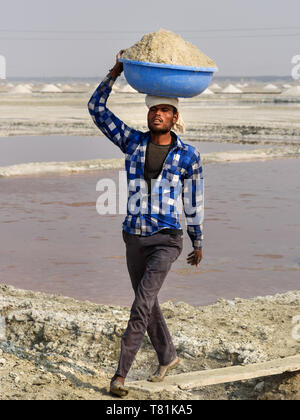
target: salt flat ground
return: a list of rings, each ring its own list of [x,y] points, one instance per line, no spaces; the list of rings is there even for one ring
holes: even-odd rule
[[[270,140],[274,141],[283,140],[300,142],[300,106],[299,102],[281,103],[273,103],[279,94],[260,94],[229,95],[215,94],[212,98],[203,96],[182,100],[182,112],[187,128],[186,138],[192,138],[205,139],[211,141],[219,140],[234,141],[265,141]],[[87,103],[93,92],[93,88],[81,93],[70,93],[48,94],[35,93],[27,97],[9,95],[5,92],[0,93],[0,136],[23,135],[54,135],[97,135],[98,132],[91,119],[87,109]],[[138,94],[115,93],[110,96],[109,103],[111,110],[130,126],[146,130],[146,115],[147,111],[144,101],[144,95]]]

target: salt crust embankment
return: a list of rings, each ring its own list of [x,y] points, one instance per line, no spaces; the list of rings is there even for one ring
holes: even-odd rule
[[[76,173],[96,170],[117,169],[124,169],[124,158],[118,159],[97,159],[84,161],[62,162],[37,162],[0,167],[0,177],[6,177],[32,175],[39,175],[53,173]],[[282,158],[300,158],[300,147],[294,146],[286,146],[284,147],[274,147],[263,149],[259,149],[224,152],[214,152],[205,154],[201,154],[203,164],[231,162],[242,162]]]
[[[0,399],[113,399],[107,392],[108,381],[116,366],[120,348],[120,340],[129,316],[129,307],[99,305],[64,297],[16,289],[10,286],[0,285],[0,305],[3,337],[5,341],[0,342]],[[172,335],[181,363],[174,373],[261,362],[297,354],[300,349],[300,342],[295,339],[296,327],[292,320],[300,314],[300,291],[291,291],[283,294],[247,299],[238,298],[231,300],[222,299],[210,306],[194,307],[182,302],[165,302],[161,306]],[[294,373],[224,385],[212,386],[196,390],[151,394],[133,391],[128,398],[135,399],[300,399],[300,375]],[[156,368],[157,360],[147,335],[129,374],[128,380],[144,379]]]

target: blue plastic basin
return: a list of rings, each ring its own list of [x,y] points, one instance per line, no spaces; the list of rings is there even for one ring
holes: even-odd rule
[[[127,60],[121,58],[120,60],[123,64],[124,68],[124,74],[127,81],[134,89],[141,93],[158,96],[175,97],[183,97],[187,98],[196,96],[202,93],[209,85],[212,79],[213,75],[218,69],[212,68],[182,66]]]

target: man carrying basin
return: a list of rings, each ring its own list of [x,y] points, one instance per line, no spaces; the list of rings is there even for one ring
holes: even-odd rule
[[[126,245],[127,265],[135,295],[127,328],[121,340],[121,352],[118,367],[110,383],[110,392],[121,397],[128,395],[128,389],[124,384],[127,375],[144,338],[146,331],[157,354],[159,365],[154,374],[147,379],[154,382],[163,380],[168,370],[176,366],[179,362],[170,334],[158,302],[158,293],[173,263],[181,254],[183,245],[182,230],[179,221],[180,206],[182,202],[187,224],[187,230],[193,249],[187,256],[187,264],[198,266],[202,258],[203,186],[202,166],[199,154],[194,147],[183,143],[173,130],[183,129],[179,117],[177,98],[146,96],[146,103],[149,109],[148,116],[148,125],[149,131],[145,133],[129,127],[119,119],[107,108],[106,104],[114,83],[123,70],[123,64],[119,61],[122,51],[117,57],[116,63],[94,93],[88,104],[88,109],[95,124],[125,155],[128,186],[128,196],[127,215],[123,223],[123,239]]]

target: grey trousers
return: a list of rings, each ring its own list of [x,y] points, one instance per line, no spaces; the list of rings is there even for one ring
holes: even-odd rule
[[[178,258],[182,251],[183,243],[182,235],[164,234],[159,232],[150,236],[141,236],[129,234],[123,230],[123,239],[126,245],[126,253],[127,265],[133,288],[135,293],[135,299],[132,306],[129,321],[126,329],[121,341],[121,352],[118,367],[115,375],[121,376],[125,378],[143,341],[146,331],[157,354],[159,364],[166,365],[170,363],[176,356],[176,350],[173,344],[169,331],[158,303],[157,295],[170,269],[173,262]]]

